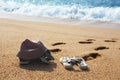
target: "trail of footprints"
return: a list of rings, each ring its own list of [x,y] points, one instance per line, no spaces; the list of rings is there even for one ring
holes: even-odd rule
[[[100,57],[102,56],[98,53],[90,53],[81,57],[86,61],[95,59],[99,57]],[[90,44],[95,43],[93,42],[97,40],[93,39],[88,39],[85,41],[80,41],[77,43],[82,44]],[[94,49],[95,51],[102,50],[109,49],[109,47],[104,46],[100,46]],[[61,49],[57,48],[53,49],[48,49],[51,51],[49,52],[57,53],[63,51]],[[65,45],[67,43],[62,42],[59,42],[52,44],[52,46]],[[113,43],[114,42],[118,42],[116,40],[112,39],[110,40],[104,40],[104,42]],[[119,49],[120,51],[120,48]]]

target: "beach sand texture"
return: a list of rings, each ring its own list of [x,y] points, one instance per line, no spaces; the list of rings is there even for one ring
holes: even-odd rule
[[[87,27],[78,26],[73,25],[61,24],[53,23],[55,24],[45,22],[45,23],[40,22],[20,21],[8,19],[0,19],[0,71],[0,80],[120,80],[120,30],[114,29],[101,28]],[[38,63],[34,63],[29,65],[21,66],[19,65],[19,61],[16,55],[20,49],[20,46],[23,40],[26,40],[24,39],[36,40],[40,40],[44,43],[46,47],[52,51],[51,53],[55,59],[55,60],[50,63],[50,65],[47,65]],[[59,62],[59,58],[63,56],[68,55],[69,57],[78,56],[84,57],[87,56],[86,58],[86,62],[88,65],[90,70],[88,71],[83,71],[77,66],[72,67],[75,69],[71,70],[68,70],[64,69],[63,65]],[[93,56],[89,54],[98,54]]]

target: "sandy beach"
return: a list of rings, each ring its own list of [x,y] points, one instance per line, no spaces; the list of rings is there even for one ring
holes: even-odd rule
[[[0,42],[0,80],[120,80],[120,29],[101,28],[95,27],[88,27],[76,25],[62,24],[55,23],[41,22],[27,21],[17,20],[0,18],[0,37],[1,35]],[[20,49],[21,42],[25,40],[26,39],[35,40],[39,40],[43,42],[44,44],[48,49],[53,50],[58,49],[58,51],[51,52],[51,53],[55,59],[55,60],[50,63],[50,65],[46,65],[38,63],[21,66],[19,64],[19,60],[17,56],[16,58],[16,55]],[[60,56],[61,57],[65,55],[71,57],[75,56],[79,56],[83,57],[87,56],[86,62],[88,65],[90,70],[88,71],[82,71],[79,67],[75,65],[73,70],[66,70],[63,66],[59,61]],[[65,44],[61,44],[53,46],[53,45],[57,43],[63,43]],[[98,54],[94,56],[89,55],[92,54]],[[103,25],[107,27],[109,25]],[[100,47],[104,47],[105,48],[100,48]]]

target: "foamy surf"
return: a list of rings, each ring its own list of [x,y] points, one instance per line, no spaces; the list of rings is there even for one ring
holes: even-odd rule
[[[6,12],[14,14],[20,14],[30,16],[36,16],[45,17],[60,18],[64,19],[66,18],[70,19],[87,20],[94,20],[105,21],[120,22],[120,1],[118,0],[115,1],[111,0],[103,0],[105,1],[99,0],[95,1],[91,0],[11,0],[1,0],[0,5],[0,12]]]

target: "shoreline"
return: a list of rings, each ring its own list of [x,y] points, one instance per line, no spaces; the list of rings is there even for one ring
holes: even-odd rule
[[[116,23],[112,22],[101,21],[87,20],[83,20],[71,19],[67,19],[53,18],[43,17],[29,16],[22,15],[16,14],[12,14],[8,13],[0,12],[0,18],[3,19],[9,19],[23,21],[28,21],[33,22],[31,21],[36,22],[49,23],[58,24],[62,24],[69,25],[78,26],[91,27],[106,28],[107,28],[110,29],[108,28],[115,29],[120,29],[120,23]]]

